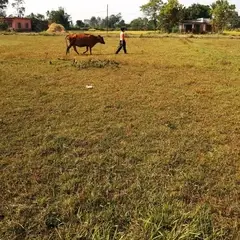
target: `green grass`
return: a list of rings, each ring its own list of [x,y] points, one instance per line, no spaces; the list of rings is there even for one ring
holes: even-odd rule
[[[77,56],[73,49],[66,58],[64,36],[27,36],[19,34],[0,36],[0,183],[0,240],[25,239],[79,239],[163,240],[224,239],[240,239],[240,146],[239,142],[240,104],[240,48],[238,39],[157,38],[128,38],[127,45],[129,54],[113,55],[118,43],[118,38],[105,37],[106,45],[96,45],[91,56]],[[93,88],[87,90],[86,85],[92,84]]]

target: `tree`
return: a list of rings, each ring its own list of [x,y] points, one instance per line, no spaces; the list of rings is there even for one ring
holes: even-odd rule
[[[38,14],[40,13],[36,14],[32,13],[26,17],[31,18],[33,18],[43,21],[45,20],[45,16],[42,14]]]
[[[172,32],[173,28],[177,26],[180,20],[182,20],[182,10],[183,6],[177,1],[179,0],[168,0],[168,2],[163,5],[160,12],[159,19],[161,29],[167,32]]]
[[[185,20],[189,20],[201,18],[211,18],[211,9],[209,5],[196,4],[192,4],[192,5],[185,9],[184,12],[184,18]]]
[[[76,26],[80,28],[86,27],[85,26],[85,25],[83,21],[81,20],[77,20],[76,22]]]
[[[59,8],[58,10],[47,11],[47,14],[46,12],[49,21],[52,22],[57,23],[62,25],[67,29],[69,29],[70,25],[71,19],[70,15],[65,12],[64,8],[60,7]]]
[[[121,19],[120,21],[115,24],[116,29],[117,28],[126,27],[126,24],[124,19]]]
[[[230,18],[229,23],[229,28],[232,29],[240,28],[240,16],[239,16],[237,11],[233,12]]]
[[[6,12],[4,10],[0,9],[0,17],[6,17]]]
[[[30,18],[32,21],[32,30],[36,32],[40,32],[46,30],[48,27],[48,21],[46,20],[45,19],[44,15],[40,14],[34,14],[32,13],[26,17]]]
[[[92,16],[90,20],[89,24],[91,28],[97,28],[98,26],[98,21],[96,17],[94,16]]]
[[[158,22],[158,18],[161,8],[163,4],[162,0],[150,0],[148,3],[141,6],[140,9],[143,13],[153,21],[155,30],[157,29]]]
[[[236,9],[235,5],[229,4],[228,0],[218,0],[214,3],[213,3],[211,7],[212,7],[211,11],[213,18],[213,23],[215,28],[220,32],[224,30],[230,23],[233,15],[235,13],[235,9]]]
[[[102,18],[98,16],[97,18],[97,22],[99,28],[100,27],[102,23]]]
[[[148,18],[144,17],[143,19],[142,17],[142,22],[144,30],[149,30],[149,28],[151,28],[149,24],[150,24],[150,20],[149,22]]]
[[[106,27],[106,21],[100,17],[98,16],[99,17],[92,16],[89,21],[89,27],[97,29],[100,29]],[[85,26],[86,28],[86,23]]]
[[[0,17],[5,17],[6,15],[5,9],[7,8],[8,0],[0,0]]]
[[[108,28],[113,29],[115,29],[124,26],[125,28],[126,24],[125,22],[122,18],[121,13],[119,13],[115,15],[113,14],[108,17],[108,20],[107,17],[102,19],[103,18],[99,17],[92,16],[89,21],[89,25],[91,28],[102,29],[106,28],[108,24]],[[85,26],[86,28],[86,23]]]
[[[112,14],[108,19],[108,27],[114,29],[118,27],[122,24],[126,24],[123,22],[122,23],[122,18],[121,13],[119,13],[116,15]]]
[[[2,10],[6,8],[8,3],[8,0],[0,0],[0,10]]]
[[[130,24],[130,28],[134,30],[148,30],[148,25],[149,21],[146,17],[144,18],[140,18],[139,16],[139,18],[132,20]]]
[[[7,8],[8,0],[0,0],[0,17],[6,17],[6,14],[5,9]],[[8,27],[9,26],[5,23],[0,23],[0,30],[6,30]]]
[[[24,0],[14,0],[13,4],[12,2],[12,7],[16,9],[16,13],[18,17],[23,17],[25,12],[24,2],[25,4]]]
[[[101,19],[100,25],[100,29],[105,29],[107,26],[108,21],[107,18],[102,18],[104,19]]]

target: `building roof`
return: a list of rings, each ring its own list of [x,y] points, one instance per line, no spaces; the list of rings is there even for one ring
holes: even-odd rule
[[[10,20],[19,19],[28,20],[32,20],[30,18],[20,17],[3,17],[2,19]]]
[[[207,18],[197,18],[199,19],[187,20],[183,20],[182,23],[204,23],[211,24],[211,19]]]

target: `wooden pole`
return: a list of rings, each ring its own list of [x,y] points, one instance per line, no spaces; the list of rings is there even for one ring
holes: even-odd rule
[[[107,5],[107,34],[108,32],[108,3]]]

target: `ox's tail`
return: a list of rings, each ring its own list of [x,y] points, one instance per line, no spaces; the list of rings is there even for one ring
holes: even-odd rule
[[[66,47],[68,47],[69,35],[66,35],[65,39],[66,43]]]
[[[68,34],[65,38],[66,44],[66,56],[69,51],[70,44],[69,46],[68,44],[68,40],[70,43],[69,36]]]

